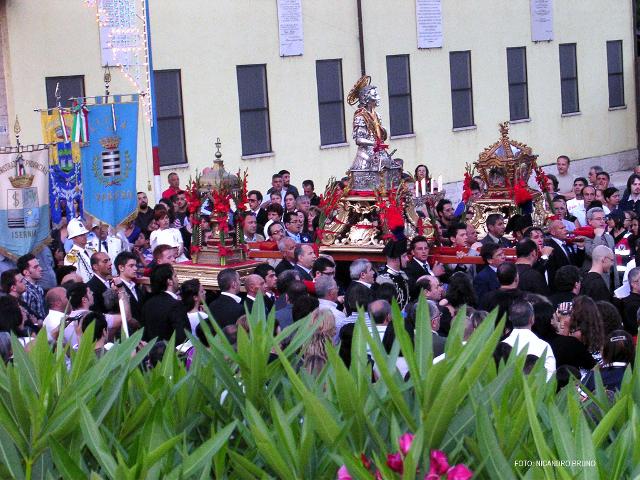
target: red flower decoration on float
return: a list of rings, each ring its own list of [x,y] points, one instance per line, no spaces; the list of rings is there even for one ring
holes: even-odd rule
[[[513,195],[516,205],[521,206],[524,204],[533,200],[531,193],[528,188],[524,181],[525,180],[521,180],[517,182],[513,188]]]
[[[462,197],[462,201],[466,203],[471,198],[472,194],[471,187],[472,177],[470,173],[471,172],[466,171],[464,175],[463,190]]]
[[[214,220],[218,222],[220,230],[225,233],[229,233],[228,217],[230,210],[230,202],[232,198],[228,193],[213,190],[211,194],[213,202],[213,207],[212,216]]]

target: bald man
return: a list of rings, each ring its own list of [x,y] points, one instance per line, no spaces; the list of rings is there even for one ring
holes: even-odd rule
[[[43,325],[46,329],[48,341],[55,341],[57,338],[61,321],[65,316],[65,311],[68,311],[68,301],[66,289],[62,287],[55,287],[50,289],[45,296],[45,301],[48,307],[49,311],[43,322]]]
[[[265,289],[265,280],[259,275],[255,274],[251,274],[244,278],[245,289],[246,291],[246,296],[244,300],[244,304],[249,312],[251,312],[253,308],[253,305],[258,295],[260,294],[264,297]],[[265,311],[266,313],[266,306]]]
[[[545,241],[545,245],[553,248],[553,252],[550,255],[547,264],[548,277],[550,289],[553,292],[555,285],[555,274],[560,267],[567,265],[572,265],[581,267],[585,257],[584,243],[584,239],[581,240],[576,238],[572,244],[567,243],[567,228],[561,220],[553,220],[549,226],[549,239]]]

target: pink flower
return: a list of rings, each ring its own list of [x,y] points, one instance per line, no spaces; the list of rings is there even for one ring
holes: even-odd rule
[[[414,436],[414,435],[410,433],[406,433],[402,435],[398,439],[400,451],[402,452],[403,456],[407,455],[411,447]]]
[[[394,471],[401,474],[403,473],[403,462],[402,455],[398,452],[394,454],[387,454],[387,465]]]
[[[352,478],[349,473],[345,465],[342,465],[339,469],[337,473],[337,480],[352,480]]]
[[[450,468],[447,472],[447,480],[469,480],[473,476],[473,472],[469,470],[466,466],[462,464],[458,464]]]
[[[440,475],[434,472],[433,467],[431,467],[428,473],[425,475],[424,480],[440,480]]]
[[[381,473],[379,470],[376,470],[374,478],[376,480],[383,480]]]
[[[430,454],[430,463],[431,461],[430,474],[432,470],[435,474],[440,475],[447,473],[449,466],[447,457],[445,453],[439,450],[432,450]]]

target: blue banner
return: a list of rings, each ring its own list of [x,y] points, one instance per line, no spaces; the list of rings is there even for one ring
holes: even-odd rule
[[[66,217],[67,221],[74,218],[83,216],[82,207],[82,185],[80,161],[80,143],[64,142],[64,134],[61,122],[61,116],[57,109],[41,112],[41,120],[44,142],[50,145],[49,152],[49,200],[51,219],[54,226],[59,224],[62,217]],[[66,112],[62,114],[67,131],[71,131],[73,123],[73,116]]]
[[[5,148],[0,151],[0,254],[14,260],[27,253],[36,251],[48,242],[50,235],[48,193],[48,178],[49,170],[47,146],[39,145],[34,145],[17,148]]]
[[[84,211],[103,223],[115,227],[125,221],[137,212],[136,179],[138,104],[136,95],[135,102],[88,105],[89,142],[81,148],[82,169],[84,197]]]

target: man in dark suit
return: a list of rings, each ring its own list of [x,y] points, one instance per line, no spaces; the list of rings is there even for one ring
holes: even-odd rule
[[[146,291],[139,285],[135,281],[137,277],[137,258],[132,252],[124,251],[117,255],[114,262],[119,277],[122,281],[125,290],[129,297],[130,308],[133,319],[139,320],[141,318],[142,306],[146,297]]]
[[[567,235],[566,225],[560,220],[553,220],[549,226],[550,237],[545,243],[545,245],[552,247],[554,251],[550,254],[546,265],[548,276],[550,291],[555,291],[555,275],[559,268],[566,265],[573,265],[581,268],[585,255],[584,248],[581,248],[580,242],[574,242],[576,245],[570,245],[566,243]]]
[[[90,259],[90,265],[94,274],[86,284],[93,293],[94,301],[91,310],[102,313],[107,313],[103,295],[111,286],[112,263],[108,254],[104,252],[97,252],[92,255]]]
[[[414,301],[418,297],[419,291],[416,287],[416,283],[419,278],[425,275],[430,275],[436,277],[441,277],[445,274],[445,270],[442,264],[438,263],[434,264],[433,270],[428,263],[429,249],[429,245],[426,237],[418,235],[412,239],[409,246],[409,250],[412,255],[412,260],[407,265],[404,270],[408,277],[409,291],[411,300]]]
[[[250,211],[252,213],[255,215],[258,226],[258,233],[262,234],[265,226],[268,220],[267,213],[265,209],[261,207],[262,202],[263,198],[262,194],[257,190],[250,190],[247,195]]]
[[[143,337],[146,341],[156,338],[163,340],[169,340],[174,334],[176,345],[182,344],[186,339],[185,330],[191,330],[186,309],[176,295],[179,285],[177,277],[172,266],[168,264],[154,266],[151,272],[150,281],[152,296],[143,304],[141,315],[141,323],[145,330]]]
[[[277,288],[277,276],[273,267],[267,263],[263,263],[256,266],[254,273],[260,276],[264,281],[264,301],[267,312],[271,310],[275,304]]]
[[[294,250],[295,270],[299,272],[302,280],[313,281],[311,273],[316,256],[312,245],[306,244],[297,244]]]
[[[534,241],[527,237],[516,244],[516,267],[518,272],[519,280],[518,288],[523,291],[534,293],[546,296],[549,294],[548,286],[542,273],[532,267],[538,260],[538,247]]]
[[[372,289],[375,279],[375,272],[370,261],[366,259],[357,259],[351,263],[349,270],[351,279],[352,280],[347,289],[345,296],[345,307],[347,315],[351,315],[354,310],[353,305],[355,305],[352,299],[362,299],[359,304],[366,309],[366,305],[374,299]]]
[[[277,266],[276,265],[275,271],[278,276],[285,270],[295,270],[295,258],[294,251],[295,253],[296,244],[294,240],[288,237],[286,237],[278,242],[278,248],[283,258]]]
[[[220,296],[209,305],[212,316],[221,328],[235,324],[239,317],[245,313],[241,298],[239,296],[241,285],[240,278],[237,272],[230,268],[222,270],[218,275],[217,280],[221,292]]]
[[[496,274],[498,266],[505,262],[505,257],[503,249],[496,243],[491,242],[486,244],[481,247],[480,254],[486,266],[474,277],[473,284],[477,297],[480,300],[490,292],[498,289],[500,285]]]
[[[487,235],[481,240],[481,244],[485,245],[489,243],[493,243],[498,245],[503,248],[511,247],[511,244],[504,236],[506,228],[502,214],[489,214],[486,219]]]
[[[479,297],[480,306],[484,310],[490,312],[498,307],[498,320],[508,313],[510,307],[514,302],[522,300],[524,293],[518,288],[519,282],[519,278],[517,268],[513,263],[508,262],[504,262],[498,266],[496,274],[500,285],[498,289],[490,292],[483,297]]]

